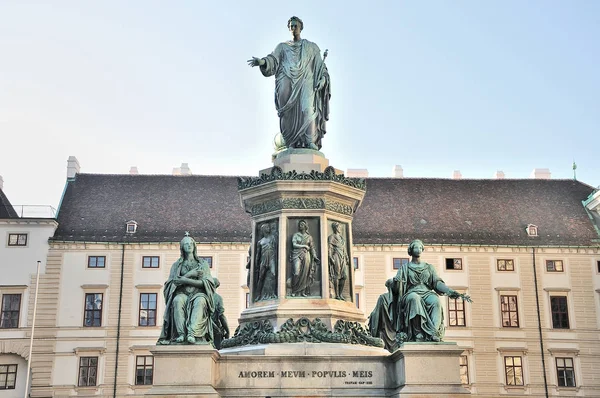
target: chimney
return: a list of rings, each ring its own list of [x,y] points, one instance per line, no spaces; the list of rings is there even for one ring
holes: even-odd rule
[[[459,180],[462,179],[462,175],[460,171],[461,170],[455,170],[453,173],[453,177],[451,177],[455,180]]]
[[[182,163],[180,167],[173,168],[173,175],[190,175],[192,174],[190,169],[188,165],[188,163]]]
[[[549,169],[547,168],[535,168],[531,173],[530,178],[537,179],[551,179],[551,173]]]
[[[368,176],[368,170],[366,169],[347,169],[346,174],[347,177],[360,178],[367,178]]]
[[[67,163],[67,179],[74,179],[76,175],[80,172],[80,165],[76,157],[74,156],[69,156]]]
[[[494,178],[497,179],[505,179],[505,173],[503,171],[499,170],[494,174]]]
[[[393,169],[393,178],[403,178],[403,170],[401,165],[395,165]]]
[[[138,175],[139,173],[137,166],[131,166],[129,173],[131,175]]]
[[[0,174],[0,190],[3,190],[3,181],[4,183],[3,178]]]

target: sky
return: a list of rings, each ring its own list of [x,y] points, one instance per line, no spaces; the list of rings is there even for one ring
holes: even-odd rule
[[[332,85],[331,111],[322,151],[337,169],[367,168],[371,177],[390,177],[395,164],[403,167],[405,177],[450,178],[454,170],[460,170],[464,178],[491,178],[498,169],[509,178],[528,178],[533,168],[549,168],[553,178],[573,178],[572,161],[577,162],[577,179],[595,187],[600,185],[600,1],[507,0],[421,1],[308,1],[262,3],[243,1],[49,1],[5,0],[0,1],[0,174],[4,180],[4,191],[13,204],[41,204],[58,206],[65,184],[67,157],[77,156],[83,173],[126,173],[135,165],[141,174],[167,174],[186,161],[194,174],[253,175],[270,166],[278,120],[274,105],[274,81],[246,64],[251,56],[265,57],[280,42],[290,39],[286,21],[294,14],[304,21],[302,37],[317,43],[322,51],[329,49],[327,63]]]

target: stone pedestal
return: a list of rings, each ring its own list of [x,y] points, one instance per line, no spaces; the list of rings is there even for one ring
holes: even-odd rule
[[[242,312],[239,320],[241,325],[268,319],[276,331],[286,321],[291,318],[295,320],[305,317],[311,320],[318,318],[331,330],[337,321],[365,322],[365,314],[356,308],[354,289],[354,270],[352,264],[352,219],[365,194],[364,180],[348,178],[329,165],[329,161],[320,152],[308,149],[288,149],[277,154],[273,167],[261,171],[261,177],[240,181],[239,191],[242,206],[252,216],[253,232],[250,278],[250,306]],[[344,300],[336,299],[334,284],[330,277],[330,248],[328,240],[333,233],[333,223],[338,223],[347,256],[345,267],[346,276],[342,292]],[[309,256],[318,258],[310,266],[302,263],[294,253],[293,236],[299,232],[301,220],[305,220],[312,244]],[[266,287],[260,287],[261,257],[261,239],[271,239],[276,240],[275,275],[272,279],[269,272],[264,282]],[[302,291],[294,290],[294,267],[311,268],[309,287]]]
[[[462,351],[455,343],[420,343],[407,344],[392,354],[381,348],[342,344],[316,343],[295,343],[246,346],[216,351],[204,346],[155,347],[151,349],[155,359],[154,387],[146,395],[157,397],[332,397],[462,397],[470,393],[460,385],[459,367],[459,357]]]

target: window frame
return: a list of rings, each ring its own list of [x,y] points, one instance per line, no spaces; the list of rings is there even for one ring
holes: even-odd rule
[[[354,270],[358,270],[359,268],[359,258],[357,257],[353,257],[353,268]]]
[[[94,387],[98,385],[98,379],[99,357],[97,356],[79,356],[78,366],[77,383],[77,387]],[[90,369],[95,369],[93,384],[89,384],[90,377],[89,374]],[[82,384],[82,369],[87,369],[87,374],[85,383]],[[83,360],[88,360],[88,364],[82,364]],[[95,360],[95,365],[90,364],[94,358]]]
[[[0,384],[0,391],[7,390],[11,390],[16,389],[17,380],[18,368],[18,364],[0,364],[0,366],[6,366],[6,372],[1,372],[0,370],[0,375],[6,375],[4,385]],[[13,378],[12,386],[9,386],[9,381],[8,376],[10,375],[14,375],[14,380]],[[14,372],[10,370],[12,369],[10,368],[14,366]]]
[[[564,272],[564,261],[562,260],[546,260],[545,262],[546,268],[545,266],[545,271],[554,273],[557,272]],[[556,263],[560,263],[560,265],[561,269],[559,271],[558,268],[557,270]],[[552,265],[552,269],[548,268],[551,263]]]
[[[153,385],[154,367],[154,357],[151,355],[136,355],[135,358],[134,381],[134,385],[139,386],[144,386]],[[144,383],[138,383],[138,371],[140,370],[140,366],[142,371],[144,371],[143,378]],[[150,376],[150,383],[145,383],[147,376],[145,372],[147,368],[150,368],[152,372]],[[140,365],[140,364],[139,361],[142,358],[144,363]],[[147,362],[148,358],[150,358],[151,362],[149,365]]]
[[[250,307],[251,300],[250,299],[250,294],[251,293],[247,292],[245,294],[245,307],[246,309]]]
[[[207,261],[210,269],[213,269],[213,256],[198,256],[199,259],[203,259]]]
[[[160,267],[160,256],[155,256],[149,255],[151,256],[142,256],[142,269],[159,269]],[[149,266],[145,266],[145,262],[147,258],[149,261]],[[153,260],[156,260],[156,266],[153,266]]]
[[[444,265],[444,270],[447,271],[463,271],[464,269],[463,259],[460,257],[447,257],[449,258],[445,258]],[[453,268],[448,268],[449,260],[453,261],[452,262]],[[460,268],[455,268],[457,260],[459,262],[460,266]]]
[[[569,312],[569,306],[568,296],[561,294],[553,294],[555,295],[550,294],[549,299],[550,297],[550,318],[552,329],[567,330],[571,329],[570,325]],[[553,299],[559,300],[560,299],[564,299],[565,311],[554,311]],[[558,317],[558,321],[566,319],[566,327],[558,326],[555,323],[555,313]]]
[[[356,292],[355,293],[355,298],[354,296],[356,308],[360,309],[360,293]]]
[[[106,267],[106,256],[104,255],[88,255],[87,268],[90,269],[105,269]],[[102,258],[103,260],[103,264],[102,266],[98,266],[98,259],[99,259]],[[92,259],[94,259],[96,263],[96,265],[92,266],[91,263],[92,263]]]
[[[158,298],[158,294],[154,292],[139,292],[138,315],[138,325],[136,326],[143,327],[153,327],[157,326],[157,316]],[[150,295],[154,295],[154,303],[155,307],[154,308],[142,308],[143,304],[143,295],[147,295],[148,297],[147,303],[148,307],[149,307],[151,302],[149,299]],[[142,311],[146,311],[146,323],[148,324],[142,325]],[[149,317],[150,311],[154,311],[154,317]],[[155,324],[149,324],[149,320],[153,318]]]
[[[9,232],[7,235],[7,247],[27,247],[29,242],[29,241],[28,237],[29,233],[16,232],[12,233]],[[19,244],[19,238],[21,237],[24,236],[25,238],[25,242],[21,244],[20,242]],[[16,242],[11,244],[11,238],[12,236],[16,236]]]
[[[407,264],[410,262],[410,258],[396,257],[392,259],[392,269],[394,270],[398,270],[403,266],[401,265]],[[396,265],[397,261],[399,264],[399,266],[397,268]]]
[[[500,306],[500,317],[501,327],[506,328],[521,328],[520,322],[519,311],[519,300],[517,294],[500,294],[499,302]],[[508,297],[506,298],[515,297],[515,306],[516,310],[512,311],[510,309],[510,301],[507,302],[508,306],[509,306],[507,311],[503,311],[503,297]],[[508,317],[510,325],[504,325],[504,312],[508,313]],[[516,325],[512,325],[511,313],[516,313]]]
[[[557,379],[557,387],[566,388],[576,388],[577,386],[575,368],[575,361],[573,357],[555,357],[555,364]],[[572,377],[573,385],[567,385],[567,379],[566,373],[564,379],[565,385],[561,385],[561,378],[560,374],[561,368],[565,372],[570,369],[572,373]],[[563,360],[564,365],[561,367],[559,367],[559,360]],[[565,364],[568,359],[571,363],[570,367]]]
[[[503,258],[499,258],[497,259],[496,260],[496,270],[499,272],[514,272],[515,270],[515,268],[514,259]],[[503,261],[505,262],[504,268],[505,266],[505,269],[500,269],[500,262]],[[508,269],[507,266],[507,262],[509,262],[509,260],[512,265],[512,269]]]
[[[503,361],[505,376],[505,385],[511,387],[521,387],[525,385],[525,380],[523,368],[523,357],[516,355],[503,355]],[[520,373],[521,383],[519,384],[516,383],[516,369],[520,369]],[[513,369],[513,377],[514,384],[509,383],[509,369]],[[507,358],[511,358],[512,365],[507,364]],[[518,358],[520,363],[519,365],[515,365],[515,359]]]
[[[102,316],[103,318],[104,300],[104,292],[84,292],[84,310],[83,323],[83,327],[102,327],[103,321]],[[94,309],[96,308],[88,309],[87,306],[87,297],[91,295],[100,295],[100,309]],[[92,316],[91,319],[93,324],[89,325],[86,325],[86,321],[88,317],[88,312],[91,312]],[[96,319],[94,315],[97,312],[99,312],[99,325],[94,325],[94,319]],[[95,299],[94,302],[95,304]]]
[[[466,327],[466,308],[464,304],[464,299],[460,298],[453,299],[447,296],[448,326],[451,327]],[[454,325],[451,324],[452,318],[451,313],[454,313],[455,315],[456,324]],[[458,319],[459,321],[458,314],[462,312],[462,320],[463,324],[458,324]],[[451,309],[451,303],[454,302],[455,309]],[[458,306],[459,302],[463,309],[459,309]]]
[[[463,385],[470,385],[469,368],[469,356],[465,354],[466,355],[460,355],[459,360],[459,367],[460,371],[461,383]],[[464,375],[466,376],[466,383],[463,382],[463,371],[462,373],[463,368],[467,370],[466,371]],[[463,364],[463,360],[464,358],[464,362]]]
[[[0,329],[19,329],[21,319],[20,314],[22,306],[22,293],[2,293],[0,303]],[[19,300],[18,309],[16,310],[13,309],[5,310],[5,302],[6,296],[18,296]],[[4,327],[4,319],[7,312],[13,313],[17,312],[16,322],[16,326]]]

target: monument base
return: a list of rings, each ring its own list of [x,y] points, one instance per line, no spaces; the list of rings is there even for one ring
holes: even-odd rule
[[[273,165],[281,168],[284,173],[295,171],[299,173],[310,173],[311,171],[324,172],[329,165],[329,161],[322,152],[310,149],[296,148],[289,148],[273,155]],[[269,168],[260,170],[259,175],[266,174],[270,174],[272,168]],[[336,170],[336,174],[343,173],[339,170]]]
[[[321,343],[294,343],[245,346],[217,351],[208,346],[158,346],[150,348],[155,358],[154,386],[146,395],[156,397],[310,397],[406,397],[419,398],[436,396],[445,397],[462,397],[470,393],[460,385],[459,360],[462,350],[454,343],[408,343],[392,354],[383,349],[356,345]]]

